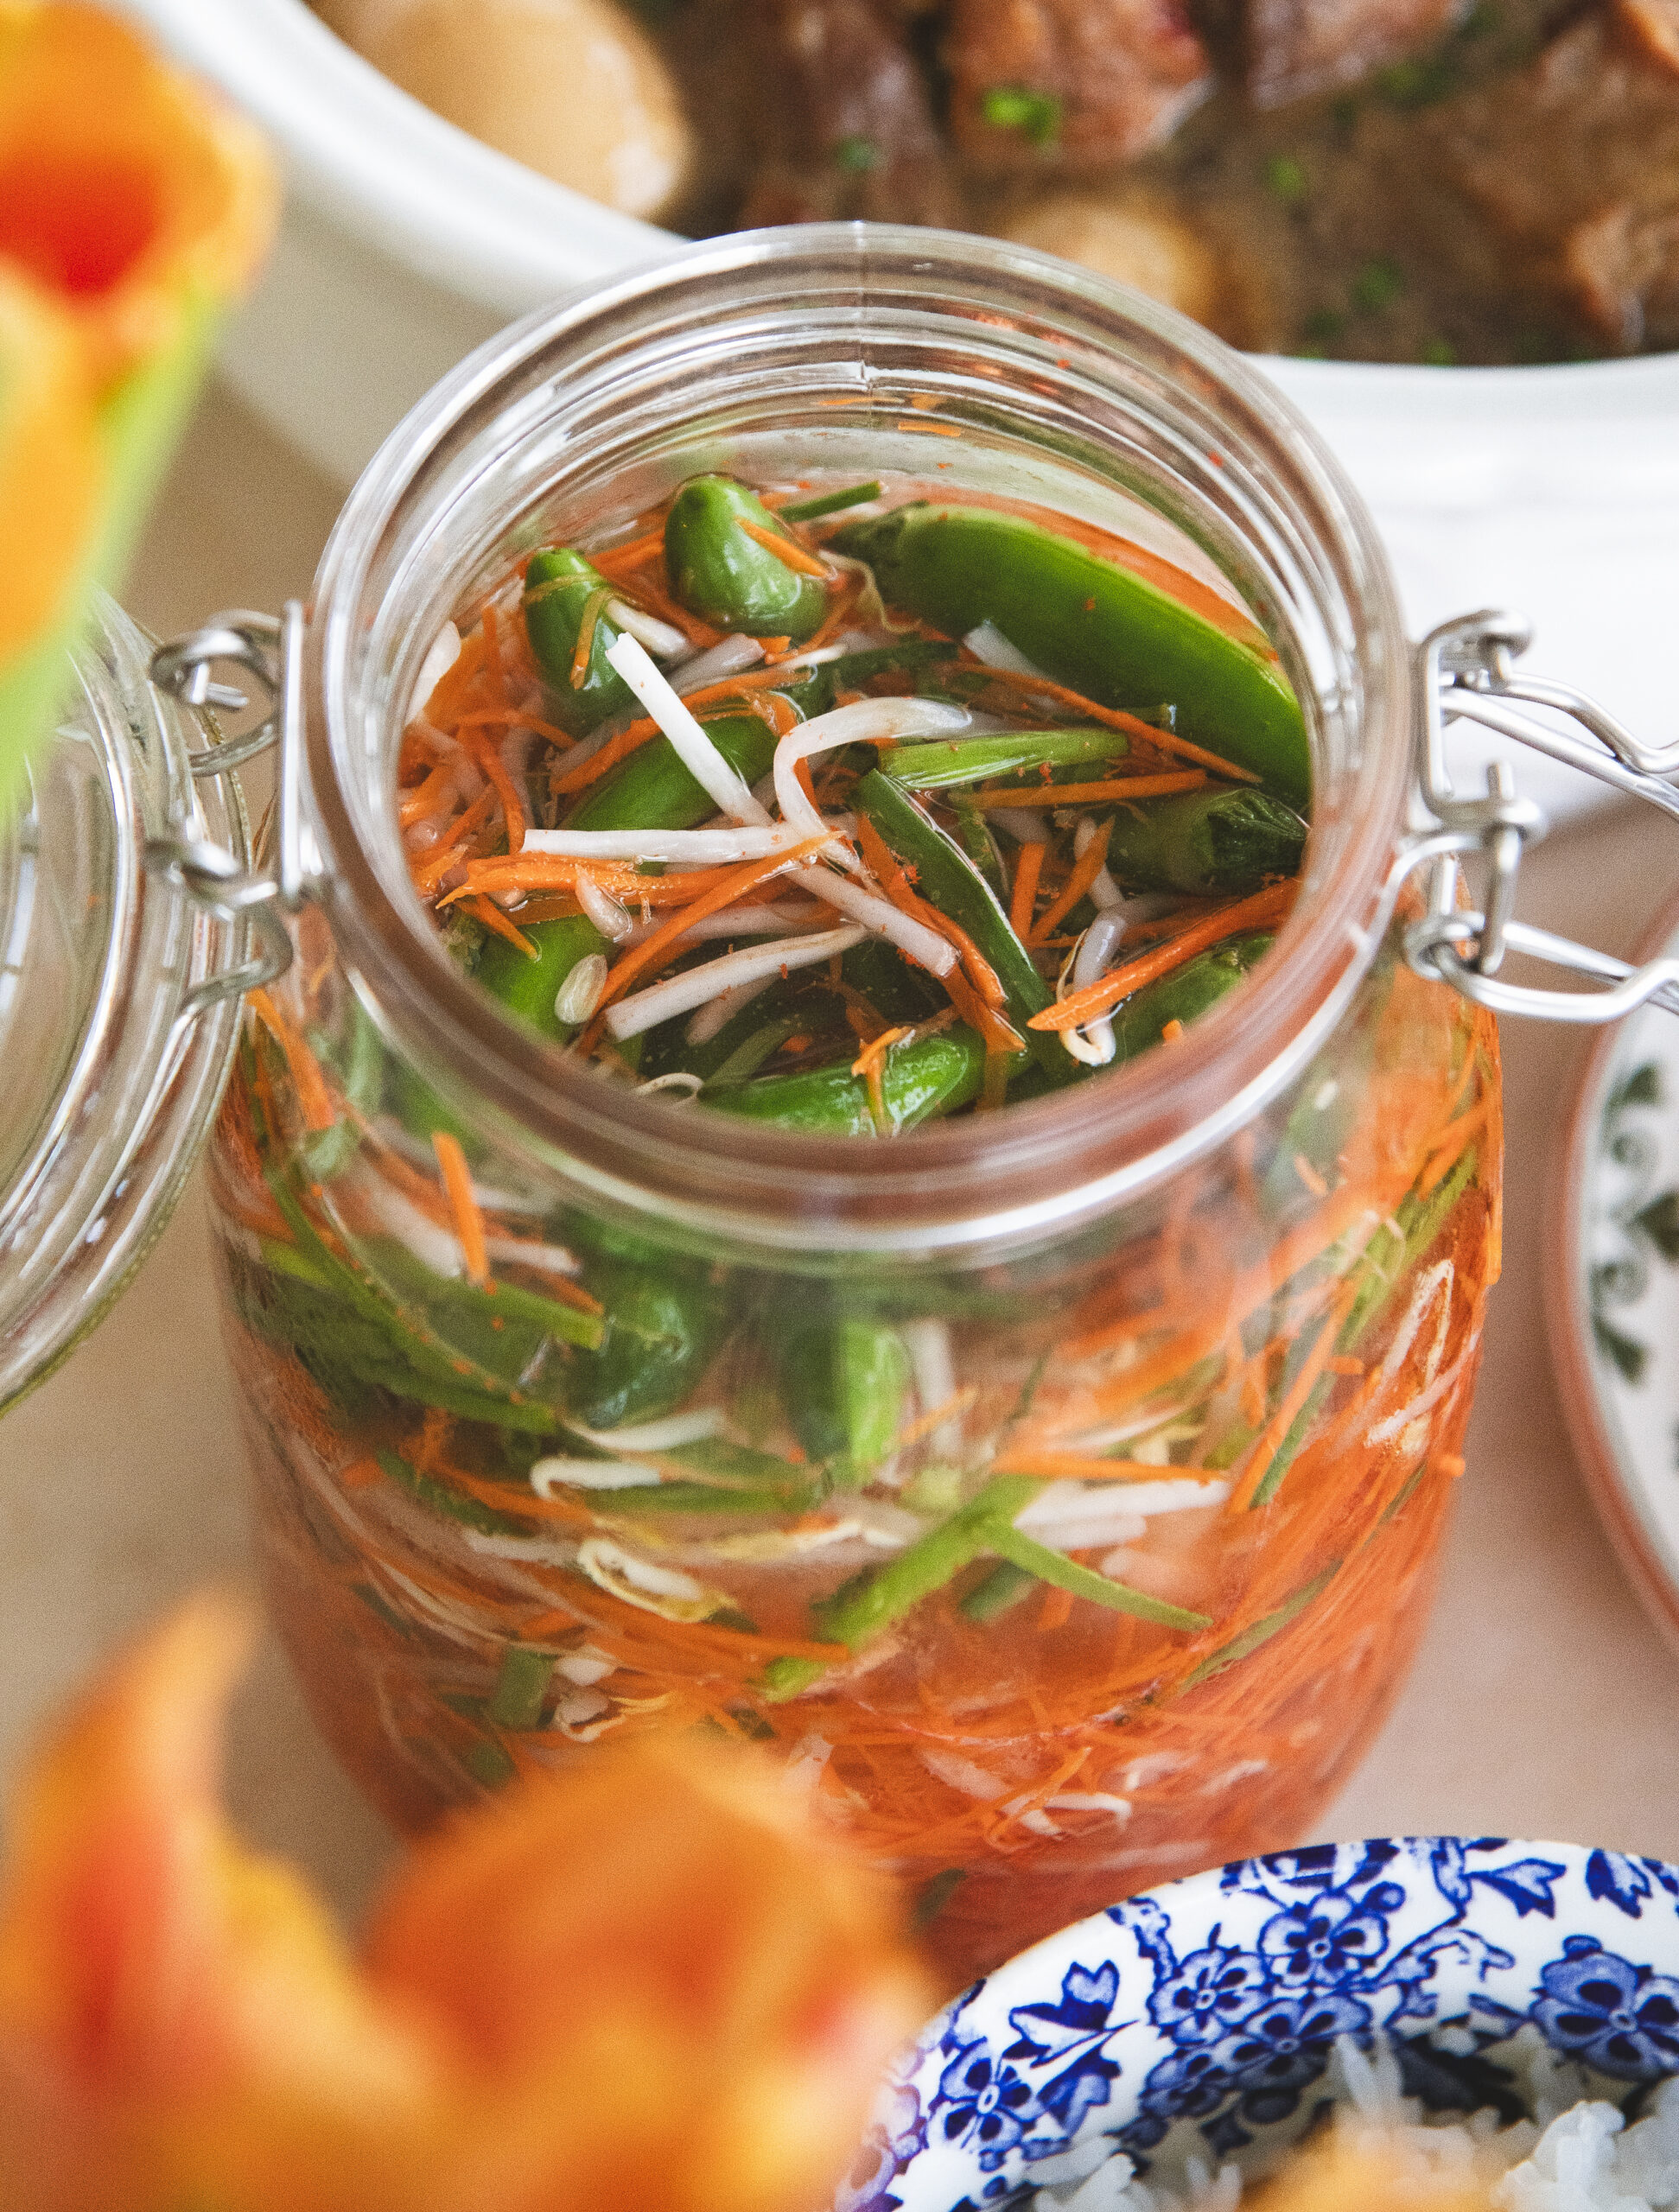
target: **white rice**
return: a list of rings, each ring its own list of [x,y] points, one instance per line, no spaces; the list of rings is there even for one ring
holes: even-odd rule
[[[1617,2105],[1593,2096],[1582,2069],[1558,2057],[1530,2025],[1495,2051],[1523,2088],[1532,2117],[1505,2126],[1496,2112],[1429,2114],[1418,2100],[1402,2095],[1400,2065],[1390,2042],[1380,2036],[1368,2053],[1349,2037],[1338,2040],[1323,2087],[1338,2104],[1332,2125],[1354,2139],[1375,2137],[1419,2180],[1459,2177],[1480,2183],[1496,2212],[1665,2212],[1679,2204],[1679,2077],[1657,2088],[1642,2117],[1629,2126]],[[1151,2159],[1147,2179],[1108,2137],[1091,2136],[1027,2169],[1032,2212],[1236,2212],[1243,2196],[1243,2172],[1232,2163],[1212,2171],[1192,2124],[1173,2132]]]

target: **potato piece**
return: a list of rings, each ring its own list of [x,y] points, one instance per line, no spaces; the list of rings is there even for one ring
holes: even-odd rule
[[[650,35],[615,0],[320,0],[319,12],[336,32],[399,86],[446,119],[535,170],[621,212],[655,221],[668,214],[684,196],[695,167],[696,145],[672,73]]]
[[[1179,215],[1135,195],[1066,190],[1051,192],[1023,206],[998,226],[998,234],[1011,241],[1058,255],[1112,280],[1127,284],[1201,322],[1219,327],[1224,285],[1219,258],[1201,235]]]

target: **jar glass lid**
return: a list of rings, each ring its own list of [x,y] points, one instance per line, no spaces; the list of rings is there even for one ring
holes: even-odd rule
[[[235,964],[242,927],[214,917],[147,867],[148,849],[165,842],[213,842],[245,858],[247,828],[234,786],[217,775],[194,780],[192,755],[212,732],[204,720],[148,682],[150,641],[108,601],[75,661],[73,682],[59,728],[0,828],[0,1411],[39,1380],[102,1315],[167,1219],[214,1111],[237,1040],[237,998],[215,996],[215,979]]]

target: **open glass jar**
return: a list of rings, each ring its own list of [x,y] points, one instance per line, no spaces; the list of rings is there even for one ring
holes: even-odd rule
[[[186,886],[179,867],[207,849],[233,875],[247,857],[246,826],[237,785],[222,778],[214,722],[149,681],[152,645],[116,607],[105,601],[77,658],[59,728],[0,826],[0,1413],[44,1377],[107,1311],[164,1224],[215,1111],[237,1039],[241,991],[277,963],[250,964],[245,925]]]
[[[524,324],[480,353],[411,416],[350,497],[297,639],[299,748],[283,774],[281,875],[301,896],[291,974],[258,1001],[219,1127],[213,1166],[229,1334],[252,1441],[263,1553],[275,1611],[321,1726],[383,1808],[409,1827],[509,1775],[645,1727],[702,1725],[778,1745],[802,1785],[919,1892],[933,1948],[954,1981],[1128,1890],[1296,1839],[1370,1738],[1409,1655],[1455,1476],[1498,1239],[1498,1060],[1491,1017],[1405,962],[1401,855],[1414,771],[1410,662],[1384,561],[1356,500],[1288,407],[1205,333],[1039,257],[967,238],[844,228],[729,239]],[[613,1085],[524,1031],[453,964],[411,890],[392,803],[397,745],[430,641],[539,543],[601,540],[703,467],[760,480],[896,478],[1027,499],[1218,573],[1273,637],[1307,714],[1315,789],[1305,887],[1271,959],[1172,1046],[1063,1095],[880,1141],[802,1137]],[[891,1446],[857,1488],[798,1450],[797,1345],[815,1332],[897,1346]],[[462,1145],[488,1231],[493,1285],[470,1281],[429,1140],[442,1128]]]

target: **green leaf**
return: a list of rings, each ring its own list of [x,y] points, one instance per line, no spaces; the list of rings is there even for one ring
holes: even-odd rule
[[[1606,1110],[1610,1116],[1630,1105],[1660,1105],[1663,1102],[1662,1074],[1659,1064],[1652,1061],[1644,1063],[1625,1077],[1611,1094]]]
[[[1679,1190],[1669,1189],[1650,1202],[1632,1217],[1631,1226],[1647,1237],[1669,1263],[1679,1263]]]
[[[1642,1380],[1649,1357],[1647,1347],[1617,1331],[1600,1316],[1593,1314],[1592,1325],[1594,1338],[1600,1352],[1610,1360],[1629,1383],[1637,1384]]]
[[[1019,131],[1032,145],[1048,149],[1059,138],[1063,113],[1062,102],[1055,96],[1018,86],[997,86],[985,92],[980,106],[983,122],[995,128]]]

